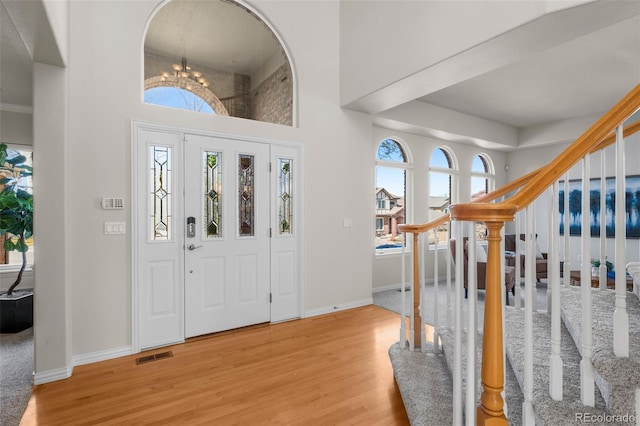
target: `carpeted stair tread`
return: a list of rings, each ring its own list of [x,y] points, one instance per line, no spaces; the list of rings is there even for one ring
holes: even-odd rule
[[[389,348],[389,355],[394,373],[410,423],[414,426],[441,425],[452,424],[452,381],[447,369],[444,358],[441,354],[433,354],[433,348],[428,348],[429,352],[411,351],[399,347],[397,342]]]
[[[521,425],[522,409],[523,396],[519,385],[510,364],[507,359],[505,371],[505,391],[504,393],[506,414],[510,425]],[[455,332],[445,327],[439,327],[438,331],[442,344],[442,349],[446,359],[447,367],[451,373],[453,370],[454,346]],[[478,334],[476,338],[476,407],[479,403],[482,390],[480,382],[482,347],[482,335]],[[463,407],[466,394],[467,336],[466,330],[462,330],[462,389]]]
[[[608,290],[592,290],[592,323],[593,353],[592,360],[595,372],[596,385],[600,389],[605,400],[608,412],[618,415],[635,414],[635,390],[640,387],[640,304],[637,297],[631,293],[627,293],[626,302],[629,320],[629,358],[617,358],[613,352],[613,314],[615,306],[615,292]],[[582,316],[580,288],[576,287],[562,288],[562,318],[569,332],[580,350]],[[571,305],[573,309],[566,309]]]
[[[551,351],[551,318],[549,314],[541,312],[533,312],[533,349],[534,375],[533,404],[536,417],[536,424],[547,425],[571,425],[576,424],[576,413],[589,413],[594,416],[605,415],[605,403],[600,393],[596,388],[596,407],[585,407],[580,400],[580,355],[571,337],[565,327],[561,323],[561,356],[563,363],[563,401],[553,401],[549,395],[549,359]],[[521,388],[524,389],[524,309],[517,309],[508,306],[505,310],[505,342],[507,357],[513,369]]]

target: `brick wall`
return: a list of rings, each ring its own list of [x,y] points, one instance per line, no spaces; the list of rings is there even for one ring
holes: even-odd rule
[[[293,115],[292,101],[293,95],[293,83],[289,64],[285,62],[282,66],[255,89],[251,95],[250,104],[250,117],[255,120],[291,126]]]

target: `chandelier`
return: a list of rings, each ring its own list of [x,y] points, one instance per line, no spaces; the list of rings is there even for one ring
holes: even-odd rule
[[[190,66],[187,65],[187,61],[186,57],[181,57],[181,64],[173,64],[172,66],[174,71],[171,75],[169,72],[163,72],[162,76],[166,78],[172,75],[179,78],[183,78],[194,82],[199,84],[205,88],[209,86],[209,82],[203,77],[201,72],[192,70]]]

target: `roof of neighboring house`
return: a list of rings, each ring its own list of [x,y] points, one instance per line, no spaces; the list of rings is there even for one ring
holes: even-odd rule
[[[442,211],[444,210],[449,206],[450,202],[450,197],[446,196],[430,196],[429,199],[429,208],[432,210],[438,210]]]
[[[376,190],[376,194],[377,196],[380,192],[384,192],[386,196],[390,199],[399,200],[403,200],[404,198],[405,197],[395,195],[386,190],[385,188],[381,187],[377,187]]]

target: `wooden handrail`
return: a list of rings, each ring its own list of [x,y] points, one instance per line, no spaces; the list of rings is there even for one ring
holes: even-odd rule
[[[526,185],[541,172],[545,169],[545,165],[504,185],[494,190],[471,201],[470,204],[481,203],[487,203],[512,192]],[[398,231],[406,233],[423,233],[442,225],[450,221],[450,214],[445,214],[429,222],[422,224],[404,224],[398,225]],[[589,152],[591,154],[601,150],[615,143],[615,133],[611,133],[592,146]],[[624,128],[624,137],[627,137],[640,131],[640,119]],[[509,204],[512,203],[510,198]],[[519,207],[518,210],[523,209]]]
[[[640,83],[595,123],[579,138],[546,166],[516,194],[508,200],[508,204],[515,204],[519,212],[530,204],[548,188],[552,183],[556,181],[587,154],[596,151],[613,130],[619,126],[635,112],[640,106]]]

